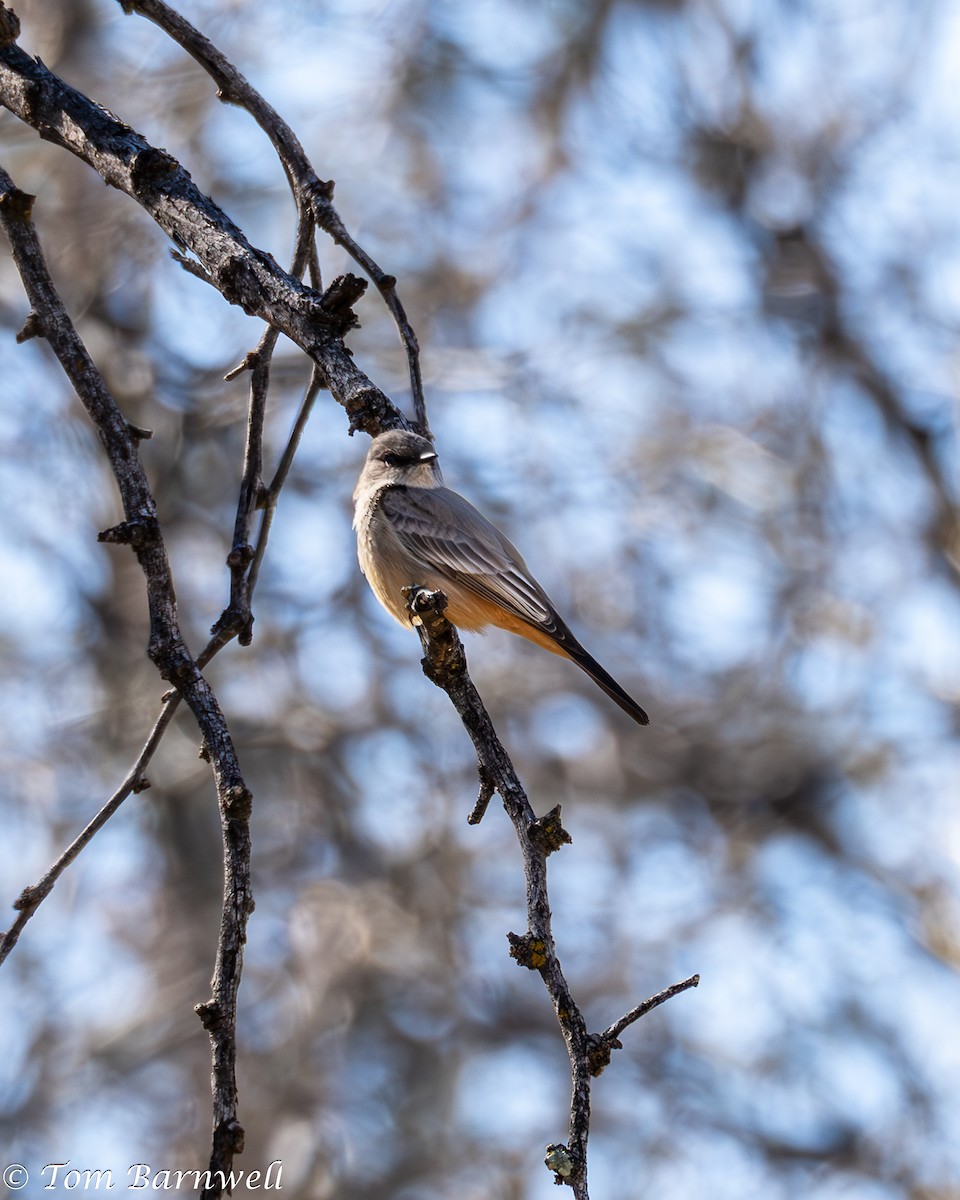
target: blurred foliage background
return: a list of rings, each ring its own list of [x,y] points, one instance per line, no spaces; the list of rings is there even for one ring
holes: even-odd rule
[[[213,39],[294,126],[358,240],[394,275],[421,342],[431,418],[448,481],[510,533],[585,643],[649,709],[655,724],[640,732],[571,666],[503,634],[467,642],[472,672],[539,812],[560,803],[575,844],[550,862],[558,953],[591,1027],[600,1030],[645,996],[696,970],[704,982],[635,1026],[596,1087],[590,1171],[594,1195],[871,1200],[960,1197],[960,754],[960,557],[956,431],[960,307],[960,139],[956,118],[960,10],[942,0],[480,0],[467,6],[420,0],[180,0],[179,9]],[[230,647],[210,668],[255,792],[254,913],[241,996],[241,1104],[248,1171],[282,1157],[286,1195],[409,1199],[555,1196],[542,1147],[565,1136],[566,1056],[540,981],[508,960],[505,932],[524,929],[522,872],[511,829],[495,805],[478,830],[465,827],[477,784],[469,743],[448,701],[421,677],[418,641],[378,610],[355,566],[349,498],[365,447],[327,396],[321,399],[280,507],[259,588],[253,647]],[[130,800],[47,900],[0,975],[0,1144],[29,1166],[197,1168],[209,1153],[208,1042],[191,1007],[207,997],[221,901],[219,830],[213,790],[189,716],[181,718],[149,771],[152,789]],[[162,688],[147,659],[143,582],[130,554],[95,542],[120,511],[99,446],[45,346],[12,340],[28,311],[6,248],[0,257],[0,563],[1,899],[33,881],[122,779],[153,720]],[[128,419],[155,432],[143,448],[169,541],[183,620],[195,653],[227,600],[226,567],[243,445],[246,381],[221,379],[259,339],[259,326],[171,261],[162,235],[133,203],[4,112],[3,162],[28,193],[56,281]],[[217,104],[207,78],[155,29],[109,0],[21,0],[22,47],[176,156],[261,247],[288,261],[295,219],[279,165],[248,116]],[[389,316],[368,296],[351,344],[362,367],[403,404],[406,369]],[[292,423],[308,367],[286,344],[277,355],[268,432],[274,460]],[[321,241],[326,279],[349,264]]]

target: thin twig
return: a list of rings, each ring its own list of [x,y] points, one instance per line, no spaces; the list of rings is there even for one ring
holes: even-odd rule
[[[245,362],[252,363],[243,469],[239,491],[232,546],[227,561],[231,576],[229,605],[213,630],[227,622],[236,627],[241,645],[248,645],[252,637],[253,615],[251,610],[248,583],[248,569],[253,556],[253,548],[250,543],[250,531],[254,512],[258,506],[262,490],[262,442],[272,356],[279,336],[276,329],[267,326],[256,349],[247,355]]]
[[[397,327],[407,359],[409,380],[414,409],[414,423],[418,432],[433,440],[427,414],[419,356],[419,343],[396,289],[396,278],[382,270],[369,254],[353,239],[332,203],[332,182],[329,194],[317,190],[312,196],[314,211],[318,225],[357,262],[373,281],[392,316]]]
[[[621,1033],[629,1026],[666,1001],[691,988],[696,988],[700,982],[700,974],[694,974],[686,979],[663,989],[632,1009],[619,1020],[609,1027],[599,1036],[599,1040],[611,1044],[617,1041]]]
[[[138,794],[151,786],[144,773],[179,707],[182,697],[177,691],[169,691],[164,697],[159,714],[138,758],[116,791],[89,823],[36,883],[25,888],[12,906],[20,913],[8,931],[0,934],[0,965],[18,940],[24,927],[50,893],[63,870],[73,862],[92,839],[121,806],[130,794]],[[231,629],[214,634],[196,660],[201,670],[236,636],[236,630]]]
[[[96,815],[50,867],[36,884],[25,888],[13,906],[19,913],[9,930],[0,935],[0,965],[17,942],[23,929],[53,888],[62,873],[78,856],[131,793],[138,793],[150,786],[143,773],[158,747],[181,699],[178,693],[172,692],[167,695],[158,717],[136,761],[119,787]]]
[[[626,1028],[671,998],[699,985],[701,975],[695,974],[686,979],[667,987],[636,1006],[602,1033],[590,1036],[590,1069],[592,1075],[599,1076],[610,1062],[612,1049],[623,1049],[619,1036]]]
[[[247,580],[248,598],[252,597],[258,578],[275,512],[280,491],[286,479],[315,401],[323,385],[319,372],[315,371],[306,390],[291,433],[282,455],[274,478],[262,493],[263,516],[258,539],[249,568]]]
[[[263,508],[267,499],[275,506],[276,494],[268,497],[262,478],[263,434],[272,358],[280,332],[271,326],[266,328],[257,347],[246,355],[240,368],[230,372],[228,379],[242,369],[250,369],[251,376],[243,470],[239,491],[232,548],[226,560],[231,573],[230,597],[228,606],[213,628],[214,635],[227,628],[235,629],[241,646],[250,644],[254,619],[251,607],[252,589],[250,572],[257,554],[251,543],[251,529],[254,512]],[[299,279],[310,262],[314,239],[314,220],[311,212],[305,211],[300,215],[291,274]],[[261,559],[266,542],[262,534],[258,541]],[[320,378],[315,369],[313,379]]]

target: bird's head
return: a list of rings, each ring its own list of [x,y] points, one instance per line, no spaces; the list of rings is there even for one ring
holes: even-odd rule
[[[421,435],[405,430],[390,430],[375,437],[368,450],[360,486],[365,489],[373,486],[394,485],[433,488],[441,485],[442,481],[437,455],[431,442]]]

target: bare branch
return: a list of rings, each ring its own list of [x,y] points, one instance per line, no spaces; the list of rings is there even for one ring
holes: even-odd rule
[[[177,244],[188,249],[225,298],[283,332],[310,357],[323,373],[325,384],[350,417],[351,429],[362,429],[372,435],[384,429],[410,426],[405,417],[355,364],[342,339],[354,320],[325,307],[321,295],[281,268],[270,254],[254,248],[233,221],[195,185],[186,169],[168,153],[155,147],[101,106],[96,105],[14,44],[0,45],[0,103],[45,138],[65,148],[97,170],[105,182],[132,197]]]
[[[0,168],[0,219],[35,317],[36,332],[48,341],[98,432],[118,484],[126,520],[99,535],[101,541],[132,546],[146,579],[150,626],[148,653],[163,678],[171,682],[192,711],[203,736],[204,753],[213,768],[219,802],[224,850],[224,903],[211,1000],[202,1006],[201,1014],[213,1048],[214,1128],[211,1172],[229,1170],[235,1153],[242,1149],[243,1133],[237,1118],[236,1059],[236,1006],[247,920],[253,908],[250,878],[249,816],[252,803],[223,713],[214,694],[188,650],[180,629],[172,577],[153,498],[139,455],[139,433],[125,420],[70,320],[51,279],[30,217],[34,198],[16,189],[8,174]],[[134,786],[118,792],[71,849],[74,858]],[[158,742],[165,726],[163,713],[154,732]],[[34,911],[42,896],[29,906]],[[134,767],[134,785],[140,777]]]
[[[372,257],[353,239],[332,203],[334,182],[320,180],[292,129],[210,40],[162,0],[119,0],[123,11],[139,13],[156,24],[183,48],[211,77],[218,86],[218,99],[247,110],[270,139],[285,170],[301,214],[308,208],[312,209],[318,225],[355,260],[373,281],[395,321],[407,358],[416,427],[426,436],[431,437],[424,399],[417,338],[396,290],[396,278],[382,270]]]

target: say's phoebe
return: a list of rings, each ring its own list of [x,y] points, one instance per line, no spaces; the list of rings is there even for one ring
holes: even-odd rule
[[[379,602],[402,624],[412,625],[403,589],[414,586],[443,591],[448,601],[446,616],[458,628],[475,632],[493,624],[567,657],[584,670],[622,709],[643,726],[649,723],[648,715],[576,640],[512,543],[467,500],[443,486],[437,456],[430,441],[412,432],[392,430],[373,438],[354,495],[359,564]]]

